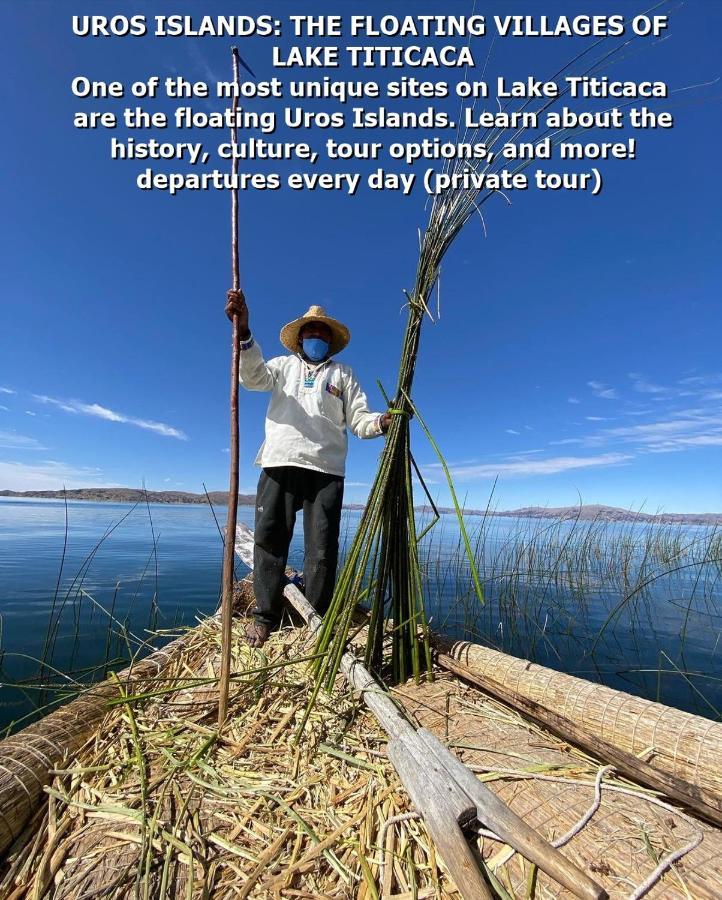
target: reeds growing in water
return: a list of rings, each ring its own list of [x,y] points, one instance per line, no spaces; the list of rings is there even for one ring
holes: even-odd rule
[[[631,521],[611,523],[603,520],[501,518],[490,512],[482,516],[464,515],[466,540],[454,515],[444,515],[417,545],[423,603],[435,632],[494,646],[503,651],[716,719],[722,706],[722,679],[719,675],[722,644],[722,531],[715,528],[652,524]],[[154,549],[139,554],[138,575],[129,581],[96,573],[98,540],[93,539],[85,561],[76,573],[65,561],[56,604],[49,609],[47,625],[55,636],[51,651],[34,662],[21,655],[12,627],[5,627],[0,655],[0,719],[12,730],[63,702],[87,686],[165,643],[175,624],[191,624],[191,609],[172,608],[168,596],[182,590],[178,584],[155,580]],[[343,516],[342,557],[348,557],[361,516],[351,510]],[[116,536],[134,523],[123,511],[108,527]],[[435,518],[434,513],[416,510],[420,535]],[[147,511],[137,508],[134,517],[145,516],[148,543],[154,543]],[[486,603],[480,605],[473,573],[477,572]],[[300,569],[303,557],[294,549],[292,559]],[[475,565],[469,564],[467,541]],[[197,595],[195,582],[187,588]]]

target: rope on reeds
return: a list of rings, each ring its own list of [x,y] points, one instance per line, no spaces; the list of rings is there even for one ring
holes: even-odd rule
[[[599,768],[593,784],[595,794],[593,803],[576,824],[562,836],[550,843],[557,849],[563,847],[583,830],[602,805],[602,788],[631,796],[639,797],[639,792],[614,785],[603,785],[603,778],[606,773],[613,771],[614,767],[610,765]],[[656,867],[630,895],[628,900],[641,900],[662,878],[667,871],[676,863],[699,846],[704,838],[703,832],[699,829],[694,837],[685,845],[670,853],[660,861]],[[498,767],[469,766],[476,771],[489,772],[575,785],[576,786],[590,784],[573,779],[526,772]],[[384,874],[386,864],[385,841],[387,830],[395,824],[421,818],[418,812],[413,811],[392,817],[383,824],[379,832],[378,843],[382,850],[379,874],[380,883],[383,884]],[[697,825],[695,821],[674,807],[652,796],[644,796],[645,800],[675,813],[692,825]],[[478,835],[501,843],[505,843],[496,833],[482,826],[473,830]]]
[[[594,786],[595,782],[558,776],[548,775],[521,770],[501,767],[496,767],[466,763],[467,767],[476,773],[484,774],[490,773],[524,779],[545,781],[553,783],[568,784],[578,787],[583,786]],[[660,799],[655,795],[631,788],[626,788],[620,785],[604,784],[604,790],[622,794],[638,799],[642,798],[646,802],[650,803],[675,814],[689,824],[695,826],[699,826],[699,822],[686,814],[677,807]]]
[[[694,838],[685,845],[671,853],[661,861],[653,871],[635,890],[627,900],[638,900],[651,890],[661,879],[669,868],[700,845],[704,838],[704,834],[696,820],[679,809],[656,796],[619,785],[605,784],[604,790],[610,792],[633,797],[672,813],[693,828],[696,832]],[[601,803],[601,777],[606,770],[614,768],[610,766],[600,769],[594,783],[561,776],[554,776],[503,767],[494,767],[483,765],[467,764],[472,771],[483,774],[490,773],[517,778],[578,786],[594,786]],[[599,806],[595,796],[595,803],[580,821],[570,832],[558,841],[552,842],[555,847],[561,846],[583,829]]]
[[[385,842],[387,832],[390,827],[403,822],[422,819],[420,812],[412,811],[391,817],[384,822],[379,830],[377,842],[381,850],[381,860],[379,866],[379,882],[382,886],[384,883],[386,859]]]
[[[602,794],[602,780],[605,773],[614,770],[612,765],[599,768],[595,781],[595,794],[594,801],[590,807],[573,827],[565,834],[561,837],[551,842],[553,847],[560,848],[566,844],[584,828],[599,808],[601,804]]]
[[[645,895],[655,886],[670,867],[696,848],[703,841],[703,835],[700,831],[696,837],[686,845],[671,853],[661,861],[652,873],[636,889],[630,896],[628,900],[638,900]]]
[[[595,795],[593,803],[578,821],[561,837],[550,842],[553,847],[558,849],[564,846],[583,830],[601,806],[602,796],[602,779],[606,772],[613,770],[613,766],[604,766],[599,769],[594,783]],[[507,845],[508,849],[507,859],[511,858],[517,851],[502,838],[487,828],[482,826],[475,829],[475,833],[482,837]],[[499,771],[490,768],[470,766],[474,771],[482,768],[486,771]]]

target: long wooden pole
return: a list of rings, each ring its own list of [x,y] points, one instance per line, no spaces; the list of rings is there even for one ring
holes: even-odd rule
[[[222,628],[221,671],[219,689],[218,728],[222,727],[227,715],[231,653],[231,631],[234,563],[234,542],[232,538],[236,531],[239,479],[239,420],[238,401],[239,379],[239,328],[238,315],[234,313],[232,321],[231,374],[230,397],[230,469],[227,523],[225,544],[222,579],[222,603],[221,608]],[[231,190],[231,236],[232,286],[235,291],[240,290],[240,274],[238,240],[238,188],[234,185]],[[239,59],[237,48],[232,47],[233,74],[236,87],[232,103],[233,117],[231,129],[231,141],[234,148],[237,144],[236,112],[238,107],[240,88]],[[238,158],[234,151],[231,168],[235,183],[238,172]]]

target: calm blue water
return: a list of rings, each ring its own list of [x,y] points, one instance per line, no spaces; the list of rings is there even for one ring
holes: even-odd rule
[[[625,541],[642,540],[642,530],[631,526],[605,526],[601,543],[609,552],[596,551],[581,578],[572,565],[558,563],[570,525],[551,532],[547,523],[494,517],[483,523],[484,541],[478,555],[487,602],[482,608],[473,595],[469,568],[458,556],[459,528],[454,518],[445,516],[425,542],[427,601],[436,628],[454,636],[489,640],[501,649],[709,716],[722,708],[722,599],[718,569],[706,556],[700,564],[694,554],[710,540],[704,529],[688,529],[685,536],[692,550],[671,560],[640,560],[652,583],[640,590],[620,576],[616,557]],[[50,645],[52,665],[61,673],[87,672],[128,656],[128,642],[137,647],[137,639],[160,643],[147,629],[171,631],[217,609],[223,544],[208,506],[152,505],[69,503],[65,555],[66,511],[63,502],[4,500],[0,500],[0,613],[2,617],[0,723],[4,725],[29,713],[41,695],[34,685],[39,659]],[[303,568],[301,520],[290,552],[290,564]],[[594,648],[593,638],[622,598],[632,595]],[[360,513],[346,512],[342,530],[347,540],[354,532]],[[478,540],[481,519],[468,518],[473,544]],[[239,519],[252,525],[253,508],[240,507]],[[531,544],[533,558],[520,557],[519,547]],[[115,623],[109,640],[108,629],[110,611]],[[227,509],[216,510],[223,526]],[[679,570],[660,578],[665,567]],[[248,571],[237,561],[239,578]]]

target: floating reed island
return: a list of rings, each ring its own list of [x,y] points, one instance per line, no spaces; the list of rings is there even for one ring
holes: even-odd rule
[[[434,677],[400,683],[387,694],[377,685],[362,695],[390,697],[401,719],[438,739],[507,808],[583,874],[578,886],[564,886],[514,848],[515,835],[501,837],[489,823],[469,817],[463,837],[482,877],[484,894],[461,890],[449,869],[457,864],[434,838],[435,822],[419,810],[398,772],[399,756],[381,723],[340,675],[330,693],[321,691],[299,735],[316,684],[308,668],[317,638],[290,608],[281,628],[261,650],[249,649],[242,638],[253,586],[248,578],[237,585],[232,641],[232,676],[227,723],[219,733],[216,726],[221,650],[220,618],[210,617],[142,661],[0,744],[0,844],[3,850],[1,898],[241,897],[414,898],[592,896],[585,877],[609,897],[712,898],[722,896],[722,725],[464,642],[448,644],[432,635]],[[422,786],[418,802],[423,805],[437,784],[431,755],[426,765],[410,760]],[[646,785],[650,773],[685,800],[675,800]],[[353,639],[362,652],[365,637]]]

